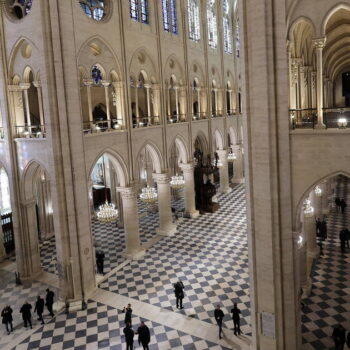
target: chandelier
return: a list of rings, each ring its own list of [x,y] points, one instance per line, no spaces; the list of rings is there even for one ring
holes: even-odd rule
[[[155,203],[157,200],[158,196],[155,188],[147,185],[147,187],[143,188],[142,187],[142,191],[140,195],[140,198],[144,203],[151,204]]]
[[[305,207],[304,205],[304,216],[307,217],[312,217],[314,213],[314,209],[311,205],[311,201],[308,199],[306,199],[304,203]]]
[[[348,123],[346,118],[342,117],[338,119],[337,122],[339,128],[345,128],[347,127],[347,123]]]
[[[237,157],[235,153],[234,154],[231,148],[227,156],[227,160],[230,162],[232,162],[237,159]]]
[[[214,152],[214,159],[212,163],[213,166],[217,168],[219,168],[223,166],[223,164],[220,158],[219,157],[217,152]]]
[[[170,186],[174,189],[179,189],[184,187],[185,183],[184,177],[181,175],[176,174],[176,175],[171,177]]]
[[[100,206],[99,205],[99,210],[97,213],[97,218],[100,222],[105,223],[110,223],[116,221],[118,218],[118,211],[112,203],[108,203],[106,199],[106,202]]]
[[[320,197],[322,194],[322,189],[318,186],[316,186],[314,190],[315,191],[315,195],[318,197]]]

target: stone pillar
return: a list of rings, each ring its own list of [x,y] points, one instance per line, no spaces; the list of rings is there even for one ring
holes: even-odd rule
[[[241,145],[231,145],[232,152],[236,154],[236,159],[233,166],[234,168],[234,176],[232,182],[235,183],[244,183],[243,166],[243,157],[242,152]]]
[[[144,251],[141,245],[140,237],[139,224],[138,210],[137,203],[137,194],[134,187],[118,187],[117,191],[121,193],[122,200],[123,216],[125,233],[126,241],[126,249],[125,254],[127,258],[134,259],[138,259],[144,255]]]
[[[110,109],[109,92],[109,87],[111,83],[108,81],[103,81],[101,82],[104,87],[105,96],[106,108],[106,112],[108,124],[108,128],[110,128],[111,124],[110,123]]]
[[[185,182],[184,192],[185,206],[185,211],[186,215],[192,218],[198,217],[199,213],[196,209],[195,202],[195,195],[194,172],[194,165],[190,163],[186,163],[188,164],[181,164],[180,166],[183,172],[183,174]]]
[[[88,109],[89,118],[89,122],[92,123],[93,121],[92,105],[91,94],[91,88],[93,84],[93,81],[90,79],[88,79],[84,81],[84,85],[86,86],[87,90]],[[91,128],[91,125],[90,126]]]
[[[201,107],[201,90],[198,86],[196,89],[197,93],[198,105],[198,111],[199,117],[200,119]]]
[[[217,150],[218,155],[222,165],[219,169],[220,179],[220,186],[219,191],[222,193],[228,193],[232,191],[232,190],[229,185],[228,163],[227,156],[227,150]]]
[[[31,125],[30,110],[28,94],[28,89],[30,88],[30,84],[28,83],[21,83],[20,86],[22,88],[24,97],[24,103],[26,115],[26,122],[28,127],[28,131],[31,132]]]
[[[145,84],[144,86],[146,90],[147,106],[147,113],[148,121],[148,125],[151,125],[151,107],[150,92],[151,86],[149,84]]]
[[[176,109],[176,113],[177,123],[179,120],[179,103],[178,88],[176,85],[174,88],[175,92],[175,97]]]
[[[160,92],[160,85],[158,84],[152,84],[152,87],[151,96],[150,96],[153,107],[153,124],[157,124],[157,126],[160,122],[160,117],[159,119],[160,113],[160,103],[161,99]]]
[[[324,215],[328,215],[329,213],[330,208],[329,205],[329,196],[331,193],[331,185],[330,181],[326,181],[320,185],[320,187],[322,191],[322,214]]]
[[[322,191],[320,187],[321,186],[317,186],[313,189],[311,197],[311,205],[313,206],[314,210],[314,215],[315,219],[319,218],[322,219]]]
[[[305,66],[300,66],[300,105],[301,109],[305,109],[306,108],[307,92],[307,67]]]
[[[138,94],[138,90],[140,87],[138,83],[136,84],[135,93],[135,105],[136,121],[137,127],[141,126],[140,125],[140,121],[139,106]]]
[[[112,84],[114,89],[115,97],[115,98],[116,118],[121,125],[121,126],[125,126],[126,125],[126,121],[124,115],[125,115],[124,110],[123,83],[121,82],[113,82]]]
[[[170,179],[168,174],[160,173],[162,174],[153,174],[153,178],[157,183],[158,193],[158,197],[159,215],[160,227],[156,230],[159,235],[169,236],[174,234],[177,229],[176,225],[172,223],[171,199]]]
[[[4,261],[5,260],[7,256],[4,245],[4,236],[2,227],[2,223],[0,219],[0,262]]]
[[[313,43],[316,49],[317,69],[317,122],[316,128],[325,128],[325,124],[323,122],[323,61],[323,49],[325,45],[326,39],[324,36],[323,38],[321,38],[313,39]]]
[[[33,84],[37,89],[38,97],[39,113],[40,121],[40,125],[43,126],[45,124],[44,121],[43,102],[42,97],[42,90],[41,83],[37,81],[33,82]]]
[[[167,90],[167,98],[168,102],[167,107],[167,112],[169,120],[170,122],[172,112],[171,111],[171,92],[170,94],[171,87],[169,86]]]
[[[317,72],[313,71],[312,73],[311,71],[311,108],[317,108],[316,84],[317,76]]]

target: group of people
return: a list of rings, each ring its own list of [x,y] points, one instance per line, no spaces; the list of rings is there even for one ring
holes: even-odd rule
[[[343,350],[344,348],[345,342],[347,345],[349,349],[350,347],[350,333],[349,331],[346,337],[346,332],[345,328],[341,325],[336,325],[333,330],[332,337],[334,341],[335,346],[335,350]]]
[[[37,313],[38,319],[43,325],[44,323],[43,315],[45,306],[46,304],[50,316],[53,317],[54,315],[53,311],[54,297],[54,292],[49,289],[46,289],[46,300],[37,295],[37,299],[35,303],[34,312]],[[13,309],[8,305],[1,311],[2,323],[5,325],[7,333],[10,334],[13,330]],[[31,316],[32,305],[26,301],[21,307],[20,310],[24,324],[24,327],[26,328],[29,326],[32,330],[32,314]]]
[[[240,329],[240,316],[241,312],[237,305],[237,303],[233,303],[235,304],[231,310],[232,318],[234,326],[234,335],[239,335],[242,333]],[[214,314],[215,319],[219,328],[219,339],[223,338],[222,337],[222,325],[224,317],[225,316],[219,304],[218,306],[217,304]]]
[[[347,205],[344,199],[343,198],[341,199],[338,197],[336,197],[335,200],[336,207],[338,211],[341,211],[344,215],[345,209],[347,206]]]
[[[128,304],[127,307],[124,307],[123,311],[125,314],[125,327],[123,330],[124,336],[125,334],[126,348],[128,350],[134,350],[134,336],[138,334],[138,341],[140,346],[141,344],[144,350],[149,350],[149,345],[151,338],[149,329],[146,324],[142,320],[136,332],[132,329],[132,311],[131,304]]]

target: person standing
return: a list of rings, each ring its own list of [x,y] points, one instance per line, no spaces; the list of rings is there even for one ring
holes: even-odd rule
[[[341,202],[339,197],[337,197],[336,196],[335,201],[336,207],[338,212],[340,208],[340,202]]]
[[[238,310],[237,303],[234,303],[234,307],[231,309],[232,317],[234,325],[234,335],[239,335],[241,334],[240,325],[240,316],[241,312],[239,308]]]
[[[45,305],[44,299],[39,296],[37,296],[37,300],[35,304],[34,312],[36,312],[38,316],[38,320],[41,321],[41,324],[44,324],[43,314],[44,310],[44,303]]]
[[[342,325],[339,325],[335,327],[332,334],[332,337],[334,341],[335,346],[335,350],[342,350],[344,349],[345,341],[345,330]]]
[[[2,319],[2,323],[5,324],[8,335],[12,332],[13,332],[13,322],[12,324],[13,319],[12,315],[13,311],[11,307],[8,305],[2,310],[1,315]]]
[[[31,311],[32,307],[27,301],[25,304],[23,304],[20,310],[20,313],[22,313],[22,317],[24,322],[24,327],[27,328],[28,323],[31,329],[32,329],[31,315]]]
[[[224,314],[220,307],[220,305],[217,305],[215,310],[214,312],[214,316],[219,328],[219,339],[221,339],[222,329],[222,324],[224,316]]]
[[[341,252],[344,253],[345,251],[345,237],[346,233],[345,229],[342,229],[339,234],[340,243],[341,247]]]
[[[350,231],[347,229],[345,229],[344,240],[345,238],[347,248],[350,248],[349,242],[350,238]]]
[[[132,311],[131,304],[128,304],[126,308],[125,306],[123,309],[123,313],[125,313],[125,325],[130,324],[131,327],[132,323]]]
[[[133,345],[134,331],[132,328],[130,323],[127,323],[125,328],[123,330],[125,336],[126,346],[126,350],[133,350]]]
[[[52,292],[49,288],[47,289],[46,290],[47,294],[46,295],[46,305],[49,312],[49,314],[52,318],[54,315],[53,311],[54,295],[55,295],[53,291]]]
[[[142,321],[138,329],[136,334],[138,334],[138,339],[139,345],[142,344],[144,350],[149,350],[149,346],[148,345],[150,342],[150,333],[149,329],[146,324]]]
[[[97,250],[96,253],[96,257],[97,273],[100,274],[104,275],[104,263],[105,255],[103,251],[101,250]]]
[[[176,299],[176,307],[182,309],[183,309],[184,288],[184,285],[180,279],[174,284],[174,291]]]

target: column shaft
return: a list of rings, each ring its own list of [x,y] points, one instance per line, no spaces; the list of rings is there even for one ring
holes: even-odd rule
[[[227,150],[218,150],[217,152],[222,165],[219,169],[220,177],[220,186],[219,191],[222,193],[228,193],[232,190],[229,185],[228,163],[227,156]]]
[[[194,168],[193,164],[189,163],[187,164],[181,164],[181,169],[182,169],[185,182],[184,193],[185,205],[185,209],[186,215],[192,218],[196,217],[200,214],[199,213],[196,209],[195,202],[195,194],[194,173]]]

